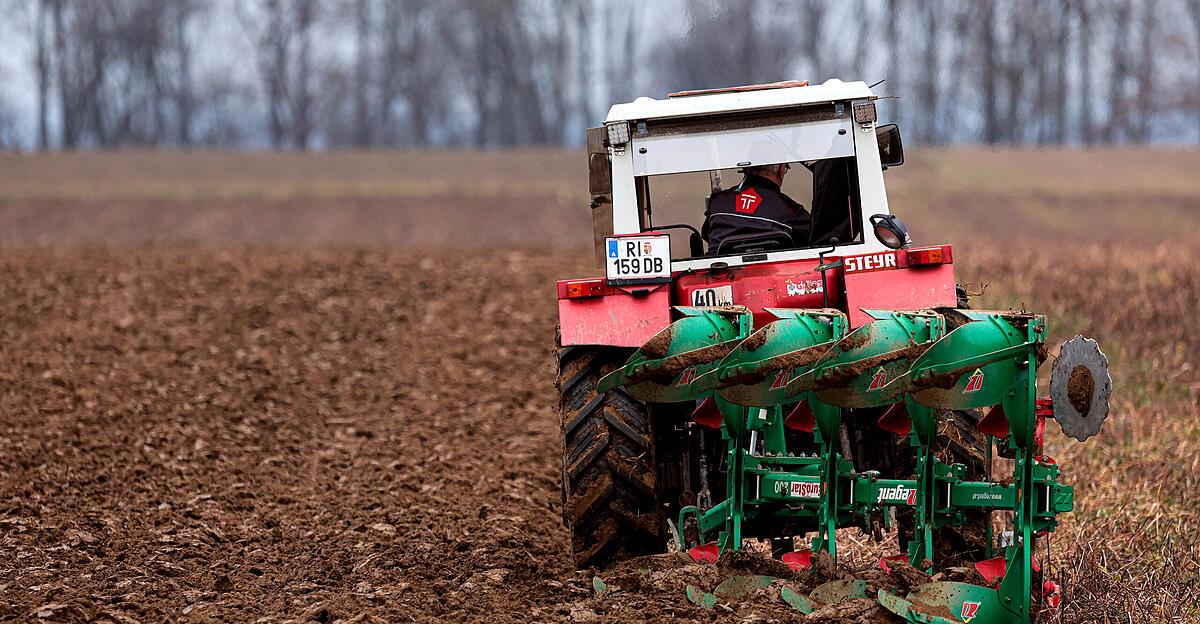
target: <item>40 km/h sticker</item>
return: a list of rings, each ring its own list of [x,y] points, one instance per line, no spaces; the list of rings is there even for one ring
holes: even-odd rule
[[[706,307],[729,306],[734,304],[731,285],[724,285],[707,288],[697,288],[691,292],[691,305],[698,307]]]

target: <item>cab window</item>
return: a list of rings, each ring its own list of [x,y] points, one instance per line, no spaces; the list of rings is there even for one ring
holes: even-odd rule
[[[807,231],[793,231],[790,236],[771,235],[770,232],[789,232],[785,229],[752,216],[715,216],[709,209],[709,200],[717,187],[722,191],[741,185],[745,176],[739,170],[729,169],[713,172],[696,172],[649,176],[638,179],[638,197],[643,230],[663,231],[671,235],[672,257],[678,259],[749,253],[753,251],[777,251],[831,246],[861,243],[861,203],[854,157],[846,157],[804,162],[791,162],[779,191],[802,206],[809,217]],[[726,235],[721,251],[710,249],[714,228]],[[731,246],[728,240],[730,232],[742,238]],[[710,228],[705,228],[707,212]]]

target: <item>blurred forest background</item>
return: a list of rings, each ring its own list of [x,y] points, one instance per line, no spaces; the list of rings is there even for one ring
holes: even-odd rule
[[[323,0],[0,0],[0,148],[28,150],[192,146],[284,149],[579,145],[584,127],[600,122],[609,104],[643,95],[661,97],[673,90],[795,79],[885,80],[876,92],[900,98],[884,112],[903,125],[908,139],[927,144],[1195,144],[1200,141],[1200,0],[849,0],[844,2],[755,0]]]

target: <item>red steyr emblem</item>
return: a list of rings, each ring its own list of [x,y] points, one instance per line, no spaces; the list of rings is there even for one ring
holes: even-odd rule
[[[980,369],[976,369],[972,375],[968,378],[968,382],[963,391],[965,393],[974,392],[980,390],[982,387],[984,375]]]
[[[916,490],[912,488],[909,492],[907,497],[906,504],[910,506],[916,506]]]
[[[695,379],[696,373],[696,367],[690,367],[684,371],[680,377],[676,385],[679,386],[684,386],[690,384]]]
[[[887,374],[883,367],[880,367],[873,377],[869,385],[868,390],[878,390],[887,383]]]
[[[790,370],[780,370],[776,375],[771,386],[771,390],[776,390],[786,388],[789,378]]]
[[[756,211],[762,200],[756,191],[752,188],[748,188],[740,193],[735,197],[735,210],[740,213],[748,213],[752,214]]]
[[[980,602],[964,602],[961,609],[960,618],[966,623],[968,623],[978,615],[978,610],[981,604]]]

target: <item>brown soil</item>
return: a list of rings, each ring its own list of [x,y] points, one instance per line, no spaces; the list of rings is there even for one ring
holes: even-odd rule
[[[579,266],[525,252],[418,253],[315,248],[309,249],[129,249],[7,250],[0,265],[0,337],[0,474],[0,620],[79,621],[275,621],[522,621],[790,619],[798,615],[779,599],[755,595],[706,611],[685,602],[687,584],[709,590],[734,574],[772,574],[811,589],[827,575],[792,575],[780,562],[747,553],[705,567],[680,554],[632,560],[603,571],[572,569],[560,510],[556,399],[551,368],[556,303],[546,289],[555,277],[582,272]],[[598,597],[591,586],[595,574],[617,590]]]
[[[1091,403],[1094,390],[1094,381],[1090,371],[1080,364],[1071,371],[1068,381],[1068,398],[1071,404],[1080,415],[1086,417],[1090,411]]]
[[[772,359],[770,363],[773,370],[789,370],[799,367],[808,365],[821,360],[829,351],[830,347],[828,343],[822,343],[778,356]]]
[[[561,620],[591,597],[590,576],[571,571],[559,506],[557,421],[551,362],[555,302],[546,289],[552,278],[580,270],[528,253],[415,254],[322,249],[295,252],[145,249],[137,251],[6,251],[0,263],[0,475],[0,619],[253,621],[259,618],[330,621],[364,616],[390,620]]]
[[[739,347],[747,352],[753,352],[763,346],[767,342],[768,334],[773,332],[763,331],[761,329],[752,333],[744,340],[740,343]]]
[[[670,582],[659,596],[630,591],[596,599],[589,571],[572,573],[560,519],[552,357],[555,279],[595,275],[583,171],[577,153],[421,153],[398,154],[87,153],[0,157],[0,596],[0,621],[230,621],[391,621],[736,620],[753,618],[765,598],[707,612],[686,603]],[[1053,574],[1063,586],[1062,622],[1196,622],[1196,497],[1165,495],[1161,484],[1179,480],[1180,458],[1197,456],[1200,342],[1189,329],[1200,287],[1197,228],[1182,228],[1200,204],[1195,151],[932,150],[889,172],[889,191],[915,236],[954,244],[957,280],[991,285],[972,305],[980,309],[1029,309],[1049,313],[1049,348],[1080,331],[1101,341],[1122,388],[1156,390],[1118,393],[1101,437],[1080,446],[1048,427],[1046,449],[1059,460],[1078,497],[1054,539]],[[439,247],[437,253],[313,249],[312,244]],[[179,247],[104,252],[62,246],[148,244]],[[247,251],[194,249],[212,243],[280,245]],[[11,248],[30,244],[59,246],[35,253]],[[1078,207],[1087,205],[1089,228],[1079,228]],[[488,248],[459,256],[446,246]],[[1160,510],[1146,531],[1146,510]]]
[[[816,622],[824,624],[869,624],[897,622],[897,618],[883,608],[877,600],[870,598],[859,598],[849,600],[833,605],[823,606],[804,618],[804,622]]]
[[[671,356],[663,360],[661,368],[644,370],[636,374],[630,374],[628,380],[630,384],[646,381],[656,382],[664,385],[669,383],[688,368],[717,362],[730,353],[737,345],[737,341],[727,341]]]
[[[659,359],[667,357],[670,351],[670,345],[674,338],[674,328],[669,326],[644,343],[639,349],[648,359]]]
[[[905,347],[852,362],[832,367],[817,381],[817,390],[843,387],[855,378],[878,366],[900,360],[915,360],[932,346],[932,342],[913,344]]]
[[[319,244],[469,246],[485,238],[489,245],[556,247],[582,247],[576,258],[589,262],[592,231],[587,212],[558,196],[541,194],[516,197],[427,197],[361,198],[349,197],[272,199],[260,198],[208,199],[183,202],[170,199],[100,200],[0,199],[0,245],[52,245],[96,241],[112,244],[193,244]]]

